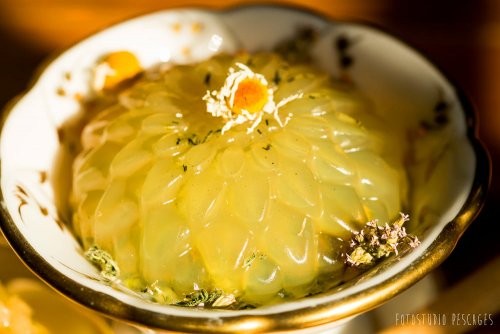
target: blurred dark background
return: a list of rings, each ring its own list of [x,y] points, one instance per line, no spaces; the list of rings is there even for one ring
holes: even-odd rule
[[[424,53],[440,67],[463,89],[474,105],[479,121],[479,135],[491,154],[493,175],[490,192],[482,212],[460,240],[454,252],[437,270],[445,287],[454,285],[499,256],[500,242],[499,228],[500,204],[500,180],[496,175],[500,154],[500,1],[492,0],[462,1],[440,1],[352,0],[348,1],[328,0],[291,0],[273,2],[292,4],[319,12],[332,18],[341,20],[352,19],[370,22],[400,37]],[[189,5],[220,8],[242,3],[254,3],[263,1],[226,0],[222,1],[130,0],[0,0],[0,109],[4,108],[9,101],[27,89],[35,71],[46,59],[88,35],[121,20],[154,10]],[[500,322],[497,308],[496,323]],[[486,329],[478,329],[474,331],[483,333]]]

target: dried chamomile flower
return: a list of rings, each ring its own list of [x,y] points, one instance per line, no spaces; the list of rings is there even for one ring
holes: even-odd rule
[[[88,249],[85,253],[85,257],[94,264],[101,269],[101,275],[105,278],[111,280],[115,280],[120,275],[120,271],[116,263],[110,254],[96,246],[92,246],[92,247]]]
[[[420,242],[417,237],[407,233],[402,224],[409,220],[409,216],[402,213],[400,217],[390,225],[387,223],[383,226],[379,226],[376,220],[368,222],[362,230],[353,232],[349,245],[349,251],[345,252],[346,264],[357,267],[361,266],[372,265],[378,260],[384,257],[387,257],[393,253],[398,255],[398,248],[404,245],[414,248],[418,246]]]
[[[203,99],[206,103],[207,107],[207,112],[211,114],[215,117],[222,117],[226,123],[222,129],[222,134],[235,125],[251,122],[247,129],[247,133],[251,133],[261,123],[264,114],[271,114],[281,127],[288,121],[283,122],[278,114],[279,108],[293,100],[302,97],[301,93],[290,96],[277,103],[274,100],[274,91],[266,79],[262,74],[253,72],[250,68],[245,65],[240,63],[236,63],[237,69],[231,68],[223,86],[219,91],[207,91]]]

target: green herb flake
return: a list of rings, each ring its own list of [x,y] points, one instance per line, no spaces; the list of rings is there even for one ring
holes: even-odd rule
[[[231,305],[235,303],[236,299],[234,295],[225,293],[219,289],[215,289],[211,291],[208,291],[204,289],[200,289],[195,285],[195,291],[186,295],[182,301],[181,301],[174,304],[178,306],[191,307],[202,307],[223,308]]]
[[[248,269],[257,258],[261,260],[265,259],[267,256],[263,253],[259,251],[254,251],[250,256],[245,259],[243,264],[242,267],[246,269],[247,267]]]
[[[105,278],[110,280],[114,280],[120,275],[120,271],[117,264],[113,259],[111,255],[105,251],[94,245],[88,249],[85,253],[85,257],[91,262],[98,267],[101,271],[101,275]]]
[[[268,144],[265,146],[261,148],[267,151],[269,151],[271,149],[272,145],[270,144]]]
[[[279,85],[282,80],[281,76],[278,69],[277,71],[276,69],[275,74],[272,80],[273,81],[275,85]]]
[[[243,268],[249,268],[255,259],[257,255],[256,252],[252,252],[252,253],[249,257],[245,259],[243,264]]]
[[[201,142],[201,143],[205,143],[212,134],[214,133],[213,130],[209,130],[207,134],[205,136]]]
[[[211,295],[207,290],[203,289],[200,289],[186,295],[184,299],[184,300],[181,301],[176,303],[175,305],[182,306],[190,307],[201,306],[205,306],[199,304],[203,304],[209,300]],[[215,298],[218,298],[218,294],[217,297]]]
[[[200,142],[200,141],[196,134],[193,134],[187,138],[188,143],[191,145],[195,146],[201,143]]]
[[[209,86],[211,81],[211,73],[209,72],[205,75],[204,80],[204,84],[207,86]]]
[[[184,172],[186,172],[188,168],[188,166],[184,164],[182,166]]]
[[[210,138],[216,134],[221,133],[221,129],[216,129],[218,130],[209,130],[206,135],[202,138],[200,137],[195,133],[189,135],[182,138],[178,138],[176,143],[179,144],[182,140],[186,140],[189,145],[195,146],[207,142]]]

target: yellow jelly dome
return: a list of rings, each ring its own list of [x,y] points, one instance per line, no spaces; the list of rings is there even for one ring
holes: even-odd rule
[[[333,285],[341,281],[344,270],[344,261],[340,256],[345,240],[368,221],[376,219],[383,223],[398,217],[406,202],[406,176],[402,166],[403,144],[394,138],[386,122],[374,113],[368,101],[351,85],[335,82],[329,75],[308,64],[289,64],[275,53],[220,55],[197,64],[173,66],[166,70],[146,73],[131,87],[115,96],[115,102],[100,111],[85,127],[82,134],[82,150],[74,164],[72,198],[74,227],[85,248],[97,246],[110,254],[120,267],[120,279],[131,287],[140,290],[151,286],[162,291],[162,302],[175,303],[196,289],[219,290],[247,303],[260,305],[289,297],[301,297],[321,290],[322,284]]]

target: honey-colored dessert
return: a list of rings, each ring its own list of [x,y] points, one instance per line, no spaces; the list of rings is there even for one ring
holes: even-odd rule
[[[111,93],[115,101],[104,108],[86,125],[82,134],[82,150],[74,162],[72,197],[74,227],[86,250],[93,247],[110,255],[119,270],[119,279],[131,288],[142,292],[163,303],[182,303],[185,296],[197,291],[218,291],[222,306],[236,301],[256,306],[315,293],[339,283],[344,272],[343,247],[353,231],[359,230],[369,221],[389,222],[397,218],[407,205],[407,180],[402,164],[404,151],[403,142],[394,138],[390,127],[374,113],[368,101],[352,86],[336,82],[327,74],[308,64],[289,64],[281,56],[271,53],[220,55],[197,64],[174,66],[168,69],[145,74],[128,88]]]

